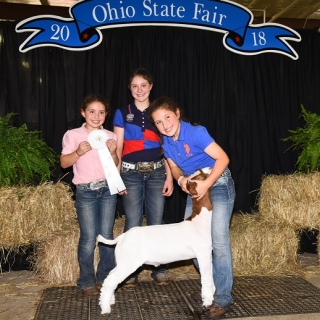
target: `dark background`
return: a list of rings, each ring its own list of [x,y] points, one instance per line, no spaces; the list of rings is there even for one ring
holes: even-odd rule
[[[151,99],[164,95],[172,97],[184,110],[188,118],[205,126],[230,157],[230,167],[235,182],[237,194],[234,211],[251,212],[257,210],[257,196],[264,175],[294,173],[298,153],[285,150],[291,145],[280,140],[290,135],[288,131],[304,124],[300,117],[302,103],[308,111],[320,113],[320,35],[316,30],[298,29],[303,41],[297,43],[290,40],[290,45],[298,52],[299,60],[293,60],[287,56],[276,53],[265,53],[252,56],[244,56],[228,51],[222,44],[223,34],[202,30],[174,27],[125,27],[102,30],[103,42],[95,48],[85,51],[70,51],[54,47],[37,48],[24,53],[19,52],[19,46],[31,33],[15,33],[16,22],[0,21],[0,117],[15,111],[14,125],[27,124],[30,130],[40,130],[42,138],[60,155],[62,136],[67,130],[81,126],[80,106],[82,99],[90,92],[103,94],[111,103],[112,115],[105,124],[106,128],[112,130],[112,119],[115,109],[131,102],[131,97],[127,85],[128,74],[134,68],[142,65],[152,72],[155,81]],[[175,188],[175,193],[167,202],[164,222],[177,222],[183,218],[184,200],[179,188]],[[57,165],[54,178],[71,183],[72,173],[68,174]]]

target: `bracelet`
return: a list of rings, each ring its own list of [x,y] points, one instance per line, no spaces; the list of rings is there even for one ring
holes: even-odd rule
[[[75,150],[77,151],[75,151],[78,157],[80,157],[82,156],[78,154],[77,149]]]
[[[184,176],[180,176],[177,181],[177,182],[180,187],[180,182],[183,177],[184,179]]]

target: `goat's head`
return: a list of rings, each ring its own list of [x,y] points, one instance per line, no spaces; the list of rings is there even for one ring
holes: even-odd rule
[[[206,207],[209,211],[212,210],[212,204],[210,198],[210,193],[208,189],[206,193],[199,201],[195,198],[193,198],[193,208],[192,215],[186,220],[190,220],[201,212],[201,207]],[[197,188],[197,182],[193,181],[195,180],[202,181],[206,179],[210,172],[211,171],[199,169],[195,173],[188,177],[188,181],[187,188],[191,195],[197,195],[196,186]]]

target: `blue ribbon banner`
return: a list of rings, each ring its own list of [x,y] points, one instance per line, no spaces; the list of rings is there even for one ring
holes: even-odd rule
[[[194,28],[224,33],[223,44],[229,50],[239,54],[248,55],[254,55],[266,52],[272,52],[286,55],[295,60],[298,59],[298,55],[287,41],[301,41],[300,34],[288,27],[274,23],[268,23],[252,25],[253,15],[248,9],[236,3],[226,0],[217,1],[209,0],[190,1],[186,0],[137,0],[85,0],[79,1],[69,8],[70,18],[64,18],[56,16],[46,15],[31,17],[20,22],[16,27],[16,32],[33,32],[23,43],[19,49],[22,53],[35,48],[45,46],[56,46],[64,49],[76,51],[91,49],[99,45],[103,37],[100,29],[145,25],[185,27]]]

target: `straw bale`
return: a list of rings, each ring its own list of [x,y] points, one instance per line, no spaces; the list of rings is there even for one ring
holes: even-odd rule
[[[37,276],[39,276],[42,280],[51,284],[58,284],[75,283],[79,275],[79,267],[77,257],[77,251],[80,232],[78,227],[74,229],[52,232],[37,246],[36,253],[32,259],[33,261],[33,268]],[[123,232],[125,219],[123,218],[115,219],[114,230],[114,236],[116,237]],[[99,250],[96,246],[94,262],[96,268],[99,259]]]
[[[259,207],[259,211],[261,219],[270,220],[284,220],[295,229],[319,229],[320,223],[320,171],[308,174],[276,175],[267,176],[263,178],[259,195],[258,203]]]
[[[73,283],[78,278],[79,270],[77,259],[77,251],[79,235],[79,229],[73,230],[56,231],[48,235],[37,247],[35,256],[33,258],[33,269],[38,277],[45,282],[51,284],[60,284]]]
[[[275,220],[274,222],[259,220],[259,215],[253,214],[235,214],[232,219],[230,231],[234,270],[235,275],[274,275],[293,274],[297,272],[297,262],[298,239],[295,230],[289,225],[282,220]]]
[[[1,197],[0,198],[0,246],[10,250],[10,249],[28,245],[39,242],[45,238],[50,232],[73,228],[77,228],[77,222],[74,204],[72,197],[72,191],[68,185],[62,182],[55,183],[47,182],[37,186],[28,186],[4,187],[0,188]]]

